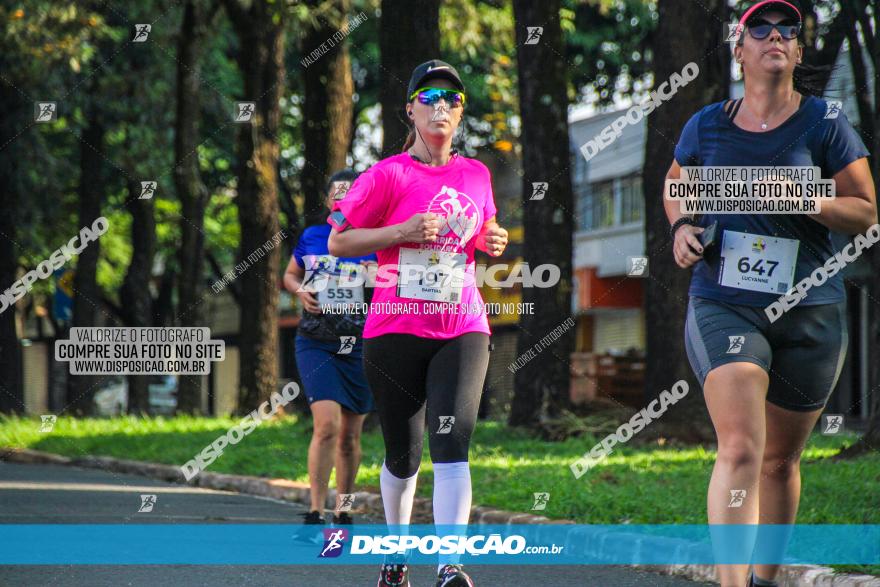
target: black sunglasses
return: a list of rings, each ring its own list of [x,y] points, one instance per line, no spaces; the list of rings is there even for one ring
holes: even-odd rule
[[[777,23],[772,23],[765,20],[757,20],[747,25],[748,32],[752,38],[759,40],[767,38],[771,33],[774,27],[784,39],[789,40],[795,39],[799,34],[801,30],[801,23],[788,20],[784,20]]]

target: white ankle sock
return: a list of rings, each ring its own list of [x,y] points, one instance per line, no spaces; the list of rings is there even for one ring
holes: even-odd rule
[[[434,472],[433,511],[435,525],[464,525],[468,523],[470,514],[472,495],[469,462],[433,463]],[[438,567],[438,573],[445,564],[457,564],[460,557],[456,555],[442,555]]]
[[[410,521],[417,479],[418,471],[411,477],[402,479],[395,476],[386,468],[384,461],[380,474],[380,484],[384,510],[387,524],[392,525],[408,525]]]

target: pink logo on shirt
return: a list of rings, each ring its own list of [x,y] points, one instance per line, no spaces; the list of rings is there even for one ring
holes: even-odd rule
[[[440,237],[446,237],[451,239],[453,235],[458,238],[458,247],[463,250],[465,246],[476,233],[478,228],[481,224],[481,210],[468,195],[453,188],[444,185],[439,193],[435,195],[429,204],[428,211],[441,215],[445,218],[439,232]]]

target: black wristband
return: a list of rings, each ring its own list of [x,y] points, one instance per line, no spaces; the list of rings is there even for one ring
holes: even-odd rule
[[[684,216],[674,222],[671,227],[669,232],[671,240],[674,240],[676,231],[683,225],[687,224],[692,226],[696,226],[694,219]]]

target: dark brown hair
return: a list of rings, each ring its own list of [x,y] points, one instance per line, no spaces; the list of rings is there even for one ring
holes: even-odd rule
[[[416,137],[414,129],[414,123],[409,123],[409,131],[403,146],[402,152],[407,152],[409,148],[413,146],[415,142],[415,137]]]

